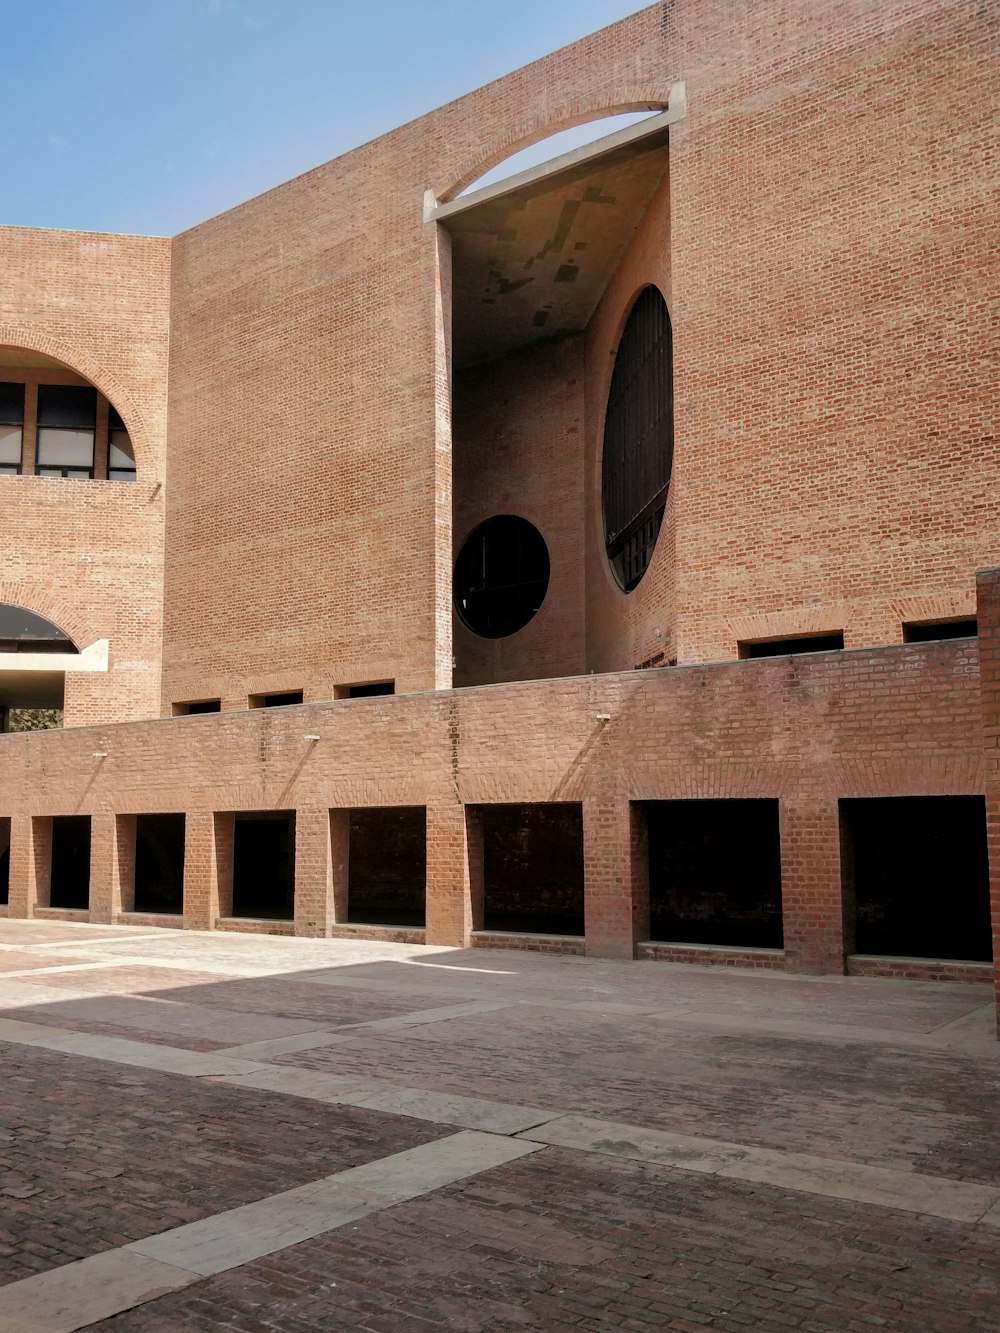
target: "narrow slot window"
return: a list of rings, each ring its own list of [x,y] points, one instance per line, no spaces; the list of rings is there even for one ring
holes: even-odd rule
[[[17,475],[21,473],[22,461],[25,385],[0,381],[0,475]]]

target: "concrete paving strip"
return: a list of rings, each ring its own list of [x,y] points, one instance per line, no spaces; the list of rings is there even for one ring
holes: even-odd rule
[[[967,1047],[979,1037],[980,1027],[987,1034],[986,1054],[995,1054],[1000,1060],[1000,1046],[992,1032],[992,1018],[988,1027],[981,1018],[973,1024],[968,1021],[974,1015],[964,1015],[961,1020],[932,1031],[917,1031],[804,1021],[792,1018],[746,1015],[729,1012],[709,1012],[689,1007],[688,1011],[646,1011],[645,1019],[654,1022],[665,1021],[680,1027],[730,1035],[759,1035],[781,1039],[826,1041],[851,1044],[861,1043],[943,1050],[956,1045]]]
[[[0,1018],[0,1040],[84,1057],[159,1071],[201,1077],[248,1074],[267,1070],[268,1066],[211,1053],[196,1052],[170,1046],[105,1036],[83,1034],[45,1025]]]
[[[70,1333],[187,1286],[199,1280],[197,1272],[174,1267],[118,1248],[22,1280],[0,1288],[0,1333]]]
[[[225,1048],[221,1053],[235,1058],[260,1059],[265,1060],[270,1057],[347,1042],[355,1039],[353,1033],[340,1033],[322,1029],[313,1030],[278,1038],[253,1042]]]
[[[389,1081],[358,1074],[340,1075],[289,1066],[274,1066],[260,1065],[241,1075],[222,1075],[212,1081],[304,1098],[336,1105],[361,1105],[364,1098],[385,1092],[397,1091],[397,1086]]]
[[[134,1243],[125,1249],[206,1276],[239,1266],[381,1210],[506,1163],[537,1149],[542,1145],[466,1131],[333,1175],[324,1179]]]
[[[431,1024],[455,1018],[485,1013],[508,1008],[520,1002],[515,1000],[497,999],[493,1000],[473,1001],[411,1011],[411,1012],[384,1018],[345,1025],[343,1031],[360,1029],[380,1031],[393,1031],[410,1027]]]
[[[398,1114],[442,1124],[458,1125],[471,1130],[481,1130],[500,1135],[516,1134],[558,1117],[562,1112],[416,1088],[397,1088],[353,1100],[352,1104],[368,1109]]]
[[[840,1160],[694,1137],[582,1116],[568,1116],[533,1128],[530,1140],[572,1149],[651,1162],[730,1178],[752,1181],[774,1187],[971,1223],[985,1222],[1000,1226],[1000,1188]]]

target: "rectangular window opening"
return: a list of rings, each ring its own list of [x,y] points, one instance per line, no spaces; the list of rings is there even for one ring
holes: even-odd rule
[[[248,696],[248,708],[262,708],[279,707],[303,704],[303,690],[264,694],[257,694]]]
[[[985,799],[981,796],[848,798],[840,801],[843,888],[848,952],[881,956],[986,962],[992,960],[992,945]]]
[[[927,622],[904,622],[902,626],[904,642],[910,643],[970,637],[976,637],[978,633],[977,619],[972,618]]]
[[[56,908],[84,910],[89,907],[91,842],[91,816],[53,816],[51,823],[51,869],[49,906]]]
[[[10,867],[11,821],[10,817],[0,817],[0,905],[6,905],[9,901]]]
[[[0,382],[0,475],[18,475],[21,471],[24,416],[25,384]]]
[[[384,696],[390,696],[395,694],[395,681],[383,681],[339,686],[335,687],[334,695],[335,699],[349,699]]]
[[[185,832],[185,814],[141,814],[136,817],[134,908],[136,912],[179,915],[183,913],[183,891]]]
[[[783,932],[779,822],[779,801],[772,799],[689,799],[641,803],[646,819],[649,866],[650,935],[653,940],[686,944],[775,949],[783,949]]]
[[[396,926],[423,927],[425,923],[426,877],[426,807],[381,807],[352,809],[349,815],[348,880],[347,920],[351,923]]]
[[[842,631],[828,633],[801,636],[793,638],[739,641],[737,646],[740,659],[752,659],[840,650],[844,649],[844,636]]]
[[[182,716],[213,713],[221,712],[221,700],[217,699],[181,702],[172,704],[172,711],[174,716]]]
[[[584,935],[584,871],[582,805],[578,803],[525,803],[471,807],[481,824],[483,863],[483,929],[491,931],[573,936]]]
[[[38,389],[37,432],[37,475],[45,477],[92,477],[94,470],[94,452],[97,396],[94,388],[63,385],[40,385]]]
[[[294,920],[295,811],[259,811],[255,812],[237,812],[234,817],[232,902],[231,916],[238,918]]]

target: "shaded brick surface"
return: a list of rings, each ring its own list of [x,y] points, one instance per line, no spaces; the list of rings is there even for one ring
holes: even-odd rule
[[[318,1333],[343,1328],[382,1333],[445,1328],[475,1333],[537,1328],[547,1333],[715,1329],[738,1333],[753,1329],[800,1329],[807,1333],[868,1333],[875,1327],[902,1333],[991,1333],[1000,1328],[1000,1234],[931,1219],[631,1163],[549,1150],[398,1207],[94,1326],[103,1333],[169,1333],[173,1330]]]
[[[287,1097],[1,1043],[2,1093],[0,1104],[0,1282],[8,1282],[138,1239],[433,1139],[448,1131],[424,1122],[350,1108],[331,1107]]]

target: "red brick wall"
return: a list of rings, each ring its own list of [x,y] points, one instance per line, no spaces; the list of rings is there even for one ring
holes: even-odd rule
[[[0,777],[0,816],[12,816],[11,912],[23,911],[32,878],[26,818],[73,812],[100,814],[180,810],[188,812],[188,917],[192,924],[209,925],[218,914],[217,866],[224,864],[227,821],[212,812],[296,808],[319,830],[316,812],[371,806],[427,806],[429,943],[467,942],[474,918],[476,867],[463,805],[515,802],[582,801],[588,951],[630,957],[642,929],[641,872],[629,802],[694,797],[770,797],[781,803],[786,965],[834,972],[843,968],[837,799],[851,796],[973,794],[985,792],[977,654],[972,641],[950,641],[853,652],[503,685],[489,688],[179,718],[74,731],[6,737]],[[338,871],[328,835],[319,831],[298,868],[302,931],[321,934],[334,920]]]
[[[119,411],[134,441],[138,472],[135,483],[0,476],[0,504],[4,517],[0,539],[0,600],[29,608],[58,623],[82,648],[100,637],[110,641],[110,672],[66,676],[66,725],[154,716],[158,710],[162,575],[168,295],[170,242],[166,239],[0,228],[0,268],[4,274],[0,311],[0,348],[7,348],[0,378],[74,382],[75,376],[31,364],[21,372],[15,365],[19,351],[53,357],[98,387]]]
[[[977,602],[981,680],[982,717],[987,816],[987,835],[989,847],[993,941],[998,1030],[1000,1032],[1000,568],[979,573],[977,584]]]

